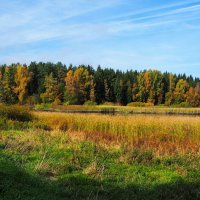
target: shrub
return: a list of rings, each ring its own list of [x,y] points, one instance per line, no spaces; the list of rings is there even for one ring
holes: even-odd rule
[[[116,105],[112,102],[105,102],[101,105],[108,106],[114,106]]]
[[[84,104],[84,105],[89,106],[93,106],[97,105],[97,103],[92,101],[86,101]]]
[[[37,106],[36,104],[34,108],[37,110],[41,110],[48,109],[52,108],[52,104],[37,104]]]
[[[25,107],[15,105],[13,106],[5,106],[1,105],[0,108],[0,117],[13,120],[25,122],[26,121],[32,121],[33,117],[33,116],[29,109]]]
[[[62,103],[60,99],[58,98],[56,98],[53,103],[53,105],[62,105]]]

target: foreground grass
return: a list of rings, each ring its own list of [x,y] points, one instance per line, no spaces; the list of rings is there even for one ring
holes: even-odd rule
[[[128,152],[121,148],[105,148],[92,142],[76,140],[73,137],[74,132],[69,134],[55,131],[49,132],[41,132],[29,130],[30,131],[7,131],[1,132],[1,146],[0,175],[1,185],[0,183],[1,199],[199,199],[200,185],[199,158],[191,156],[186,157],[157,157],[148,152],[130,151]]]
[[[200,138],[199,125],[199,117],[132,116],[110,116],[69,114],[35,113],[36,117],[33,121],[27,122],[7,121],[6,125],[0,127],[0,199],[76,199],[192,199],[200,199],[200,165],[199,142]],[[23,122],[23,126],[18,125]]]

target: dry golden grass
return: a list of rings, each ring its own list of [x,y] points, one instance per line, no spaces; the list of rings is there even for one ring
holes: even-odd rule
[[[165,154],[169,155],[184,154],[200,154],[200,117],[182,116],[147,115],[117,116],[103,115],[93,114],[89,115],[83,114],[68,114],[60,113],[36,112],[35,114],[39,119],[40,123],[47,125],[50,129],[62,131],[70,133],[71,138],[83,140],[91,140],[100,143],[102,143],[106,146],[115,146],[122,145],[132,149],[153,150],[157,155],[161,155]]]

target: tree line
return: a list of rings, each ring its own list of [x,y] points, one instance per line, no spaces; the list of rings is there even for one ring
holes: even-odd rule
[[[178,74],[178,75],[167,72],[163,73],[157,70],[145,70],[141,71],[133,70],[127,70],[126,72],[109,68],[103,68],[99,66],[95,69],[91,66],[79,65],[81,66],[67,66],[61,63],[54,64],[49,62],[45,63],[41,62],[31,62],[30,65],[13,64],[9,66],[5,65],[0,65],[0,103],[13,104],[28,104],[51,103],[60,104],[64,103],[69,104],[82,104],[86,103],[95,104],[101,104],[106,102],[110,102],[122,105],[126,105],[135,102],[141,102],[153,105],[158,105],[162,104],[169,105],[183,105],[196,107],[200,106],[200,79],[184,75],[186,74]]]

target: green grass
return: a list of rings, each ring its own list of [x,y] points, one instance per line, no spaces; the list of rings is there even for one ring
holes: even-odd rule
[[[30,130],[25,130],[21,131],[2,131],[0,141],[0,198],[8,200],[11,199],[196,199],[200,198],[200,158],[187,156],[183,157],[156,157],[152,152],[138,151],[131,151],[121,148],[106,148],[92,142],[86,141],[73,140],[67,133]]]

